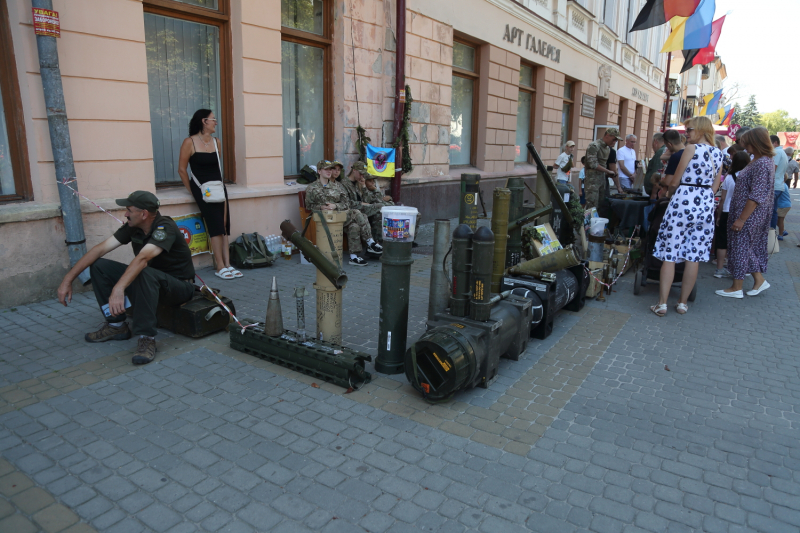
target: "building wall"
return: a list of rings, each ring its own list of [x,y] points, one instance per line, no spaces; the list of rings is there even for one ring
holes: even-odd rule
[[[535,176],[535,166],[515,163],[519,69],[522,61],[535,64],[534,120],[531,137],[545,164],[552,164],[560,152],[563,93],[566,79],[574,83],[570,136],[576,143],[576,164],[593,138],[595,125],[619,125],[624,131],[639,132],[641,154],[648,152],[646,137],[661,118],[663,61],[644,70],[623,67],[621,49],[614,39],[608,51],[594,3],[588,2],[588,9],[559,0],[528,2],[473,0],[408,0],[407,19],[406,80],[415,101],[411,109],[410,151],[415,169],[403,179],[410,201],[426,202],[430,195],[423,190],[449,191],[462,172],[478,172],[487,184],[500,183],[508,175]],[[120,218],[122,212],[112,201],[140,188],[158,193],[164,214],[176,215],[199,211],[188,192],[182,187],[156,190],[151,134],[143,0],[54,0],[54,9],[60,12],[62,33],[58,47],[78,185],[85,194]],[[229,186],[233,235],[244,232],[278,233],[278,224],[287,217],[299,224],[297,193],[305,187],[291,184],[283,175],[283,134],[281,66],[281,0],[230,0],[230,64],[233,114],[222,119],[232,124],[233,138],[223,139],[235,162],[235,184]],[[25,0],[7,0],[27,136],[33,201],[0,207],[0,307],[50,296],[68,267],[55,175],[29,3]],[[349,164],[356,159],[355,128],[360,122],[375,145],[391,145],[394,110],[396,37],[395,0],[331,0],[333,38],[329,49],[332,135],[326,155]],[[480,58],[476,115],[475,167],[451,168],[449,164],[453,45],[454,34],[476,43]],[[109,236],[119,223],[83,201],[84,224],[89,248]],[[506,25],[560,50],[558,61],[529,49],[524,38],[514,42],[504,39]],[[608,64],[614,69],[606,97],[599,95],[598,66]],[[594,119],[581,116],[582,95],[597,98]],[[449,205],[429,202],[423,206],[428,220],[448,211]],[[127,262],[132,254],[126,246],[111,256]],[[43,254],[27,245],[38,237],[49,253]],[[195,257],[198,267],[210,263],[209,255]],[[634,57],[632,65],[646,64]]]

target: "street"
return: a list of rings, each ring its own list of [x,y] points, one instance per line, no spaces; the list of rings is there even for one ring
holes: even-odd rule
[[[734,301],[713,295],[731,281],[713,278],[714,265],[701,264],[697,298],[683,317],[673,311],[678,289],[673,289],[667,316],[659,319],[647,309],[657,300],[657,284],[651,283],[634,297],[632,271],[623,276],[606,302],[591,300],[581,312],[559,312],[553,334],[544,341],[532,340],[520,362],[502,360],[498,377],[488,386],[460,393],[449,403],[429,405],[411,387],[403,375],[373,374],[373,382],[347,395],[343,389],[230,349],[226,332],[195,340],[159,331],[157,359],[142,368],[129,363],[136,340],[87,345],[82,336],[103,320],[91,291],[77,295],[68,309],[52,300],[0,311],[0,532],[16,533],[40,531],[79,533],[310,531],[563,532],[790,532],[800,530],[800,383],[796,318],[800,315],[800,213],[797,207],[786,218],[788,233],[765,276],[773,287],[759,296]],[[235,302],[238,317],[263,320],[272,276],[277,276],[285,327],[295,328],[294,286],[306,285],[307,331],[315,329],[314,268],[295,257],[230,281],[218,280],[208,268],[198,274]],[[366,268],[348,267],[349,281],[344,293],[344,343],[374,356],[377,350],[381,263],[372,260]],[[409,341],[422,334],[427,310],[431,225],[422,228],[412,267]],[[800,194],[792,190],[795,207]]]

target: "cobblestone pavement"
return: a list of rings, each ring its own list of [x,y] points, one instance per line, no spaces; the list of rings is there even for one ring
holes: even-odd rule
[[[633,273],[626,274],[606,302],[591,301],[580,313],[560,312],[550,339],[532,342],[521,361],[502,361],[498,378],[486,388],[463,392],[448,404],[430,406],[419,399],[402,376],[374,375],[374,381],[353,394],[230,349],[225,333],[195,340],[160,332],[157,362],[136,369],[129,364],[133,341],[89,345],[81,337],[102,319],[91,294],[82,294],[66,309],[51,301],[0,311],[0,532],[84,532],[417,531],[666,532],[788,532],[800,530],[800,388],[795,318],[800,313],[800,216],[789,214],[783,249],[771,258],[767,277],[773,287],[758,297],[730,301],[713,295],[729,281],[713,279],[713,265],[701,265],[698,296],[687,315],[653,316],[646,307],[655,302],[658,287],[651,283],[638,297],[632,294]],[[282,260],[269,269],[246,272],[244,280],[214,283],[236,302],[238,316],[259,319],[264,315],[271,275],[279,276],[286,327],[294,327],[293,286],[313,283],[314,268]],[[366,268],[349,268],[350,283],[344,292],[345,344],[376,354],[380,265],[373,261]],[[423,228],[412,271],[409,339],[422,334],[427,304],[430,226]],[[314,331],[314,312],[307,312],[309,330]],[[315,306],[312,289],[306,310]]]

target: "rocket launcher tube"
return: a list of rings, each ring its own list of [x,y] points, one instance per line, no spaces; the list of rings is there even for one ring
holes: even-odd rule
[[[346,273],[341,269],[328,260],[320,250],[316,248],[314,244],[302,236],[289,220],[285,220],[280,226],[283,237],[297,246],[307,259],[311,263],[338,289],[342,289],[346,286],[348,279]]]
[[[491,229],[494,235],[494,246],[493,261],[491,281],[491,289],[492,293],[500,293],[501,281],[505,270],[506,252],[508,236],[509,207],[511,196],[511,191],[506,188],[495,188],[493,194],[493,209],[491,223]]]
[[[513,221],[508,223],[508,231],[510,232],[518,228],[521,228],[522,226],[535,219],[549,214],[552,212],[552,206],[546,206],[535,210]]]

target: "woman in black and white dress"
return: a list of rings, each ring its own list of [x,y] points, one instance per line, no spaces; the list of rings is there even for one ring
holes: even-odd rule
[[[681,291],[676,310],[681,315],[688,311],[688,298],[695,284],[700,262],[708,262],[714,231],[714,196],[720,184],[724,154],[714,145],[714,129],[709,117],[701,116],[690,119],[686,124],[686,132],[689,143],[684,150],[671,183],[668,184],[671,200],[663,219],[654,248],[653,256],[663,261],[660,273],[660,302],[649,309],[659,316],[665,316],[667,309],[667,298],[674,278],[675,264],[685,262]]]

